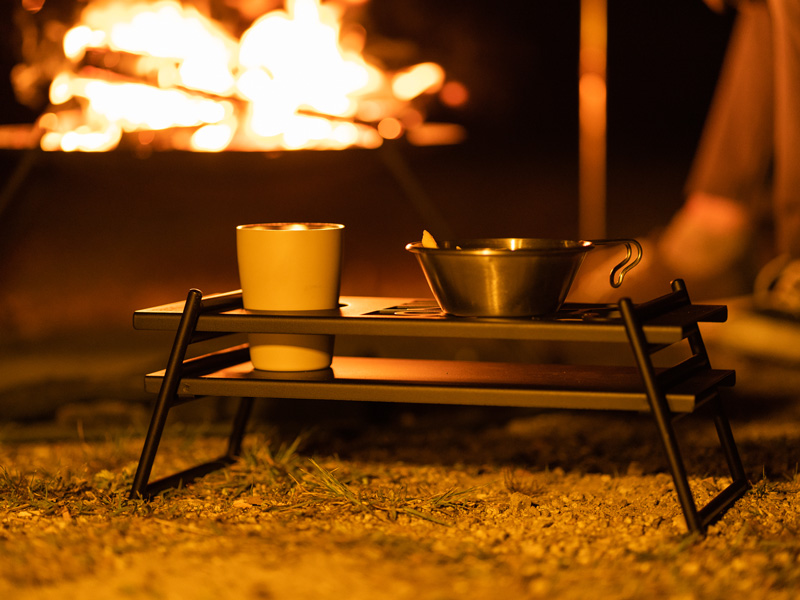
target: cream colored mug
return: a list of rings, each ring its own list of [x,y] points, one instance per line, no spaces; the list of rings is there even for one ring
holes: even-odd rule
[[[341,273],[343,225],[330,223],[263,223],[237,226],[236,231],[238,265],[244,308],[249,311],[305,311],[334,309],[338,307]],[[281,334],[249,334],[251,360],[255,369],[271,371],[308,371],[324,369],[331,365],[334,337],[329,335]]]

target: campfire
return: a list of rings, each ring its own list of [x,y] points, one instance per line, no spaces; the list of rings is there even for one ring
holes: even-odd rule
[[[427,122],[427,107],[434,102],[457,107],[467,102],[468,90],[460,83],[449,79],[438,63],[425,62],[399,67],[386,65],[365,51],[367,31],[352,16],[367,0],[286,0],[286,5],[252,16],[243,7],[234,11],[239,21],[251,17],[243,28],[210,16],[209,2],[194,5],[173,0],[144,1],[90,0],[73,23],[63,26],[58,60],[49,57],[48,106],[36,123],[36,140],[42,149],[50,151],[108,151],[123,145],[156,150],[223,151],[263,151],[309,149],[377,148],[387,139],[403,137],[418,145],[457,143],[465,136],[462,128],[453,124]],[[19,97],[31,96],[30,87],[41,83],[43,65],[19,64],[11,77]]]

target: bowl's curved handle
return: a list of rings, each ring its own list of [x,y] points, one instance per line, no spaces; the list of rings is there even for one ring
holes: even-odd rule
[[[613,288],[617,288],[621,286],[624,276],[632,269],[640,263],[643,252],[641,244],[636,239],[603,239],[599,240],[589,240],[594,245],[625,245],[627,250],[625,258],[612,269],[609,276],[610,284]],[[633,257],[632,247],[636,247],[636,256]]]

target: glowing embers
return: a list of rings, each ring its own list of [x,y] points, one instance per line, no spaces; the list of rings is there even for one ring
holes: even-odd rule
[[[421,63],[390,74],[362,55],[366,37],[361,27],[341,28],[346,4],[313,0],[288,0],[285,10],[275,10],[256,19],[238,40],[225,31],[222,25],[173,0],[132,3],[116,0],[88,4],[77,25],[65,33],[62,44],[68,67],[52,80],[49,95],[53,108],[40,118],[42,148],[49,150],[112,150],[130,133],[137,144],[152,144],[158,148],[205,151],[238,150],[337,149],[355,146],[373,148],[406,134],[424,144],[426,127],[423,100],[439,93],[444,104],[452,105],[445,91],[461,88],[467,101],[466,89],[457,82],[447,82],[444,70],[434,63]],[[453,125],[441,135],[433,143],[454,143],[464,138],[462,129]]]

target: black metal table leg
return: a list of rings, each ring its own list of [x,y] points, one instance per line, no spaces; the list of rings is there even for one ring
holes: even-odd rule
[[[647,342],[639,315],[630,299],[624,298],[619,304],[631,346],[660,435],[681,507],[689,532],[701,534],[750,488],[728,420],[717,392],[707,403],[712,409],[719,441],[733,481],[703,507],[698,510],[689,484],[685,466],[672,423],[673,417],[650,357],[652,351]],[[699,329],[695,323],[687,338],[693,354],[692,361],[687,361],[694,369],[710,369],[710,363]],[[688,305],[689,299],[682,281],[676,280],[672,285],[675,296],[681,296]]]
[[[650,407],[657,425],[676,490],[689,532],[702,533],[702,527],[689,483],[685,467],[671,420],[671,415],[666,398],[660,387],[647,349],[648,345],[632,301],[625,297],[618,303],[627,329],[631,345],[645,388]]]
[[[228,445],[227,456],[232,458],[240,456],[242,443],[246,428],[252,409],[254,398],[241,398],[237,412],[234,418],[233,425],[229,438]]]
[[[202,304],[202,292],[196,289],[191,289],[188,294],[184,310],[168,361],[164,379],[160,389],[130,493],[132,499],[145,496],[146,489],[168,414],[173,404],[181,377],[182,366],[185,358],[187,349],[192,340]]]

